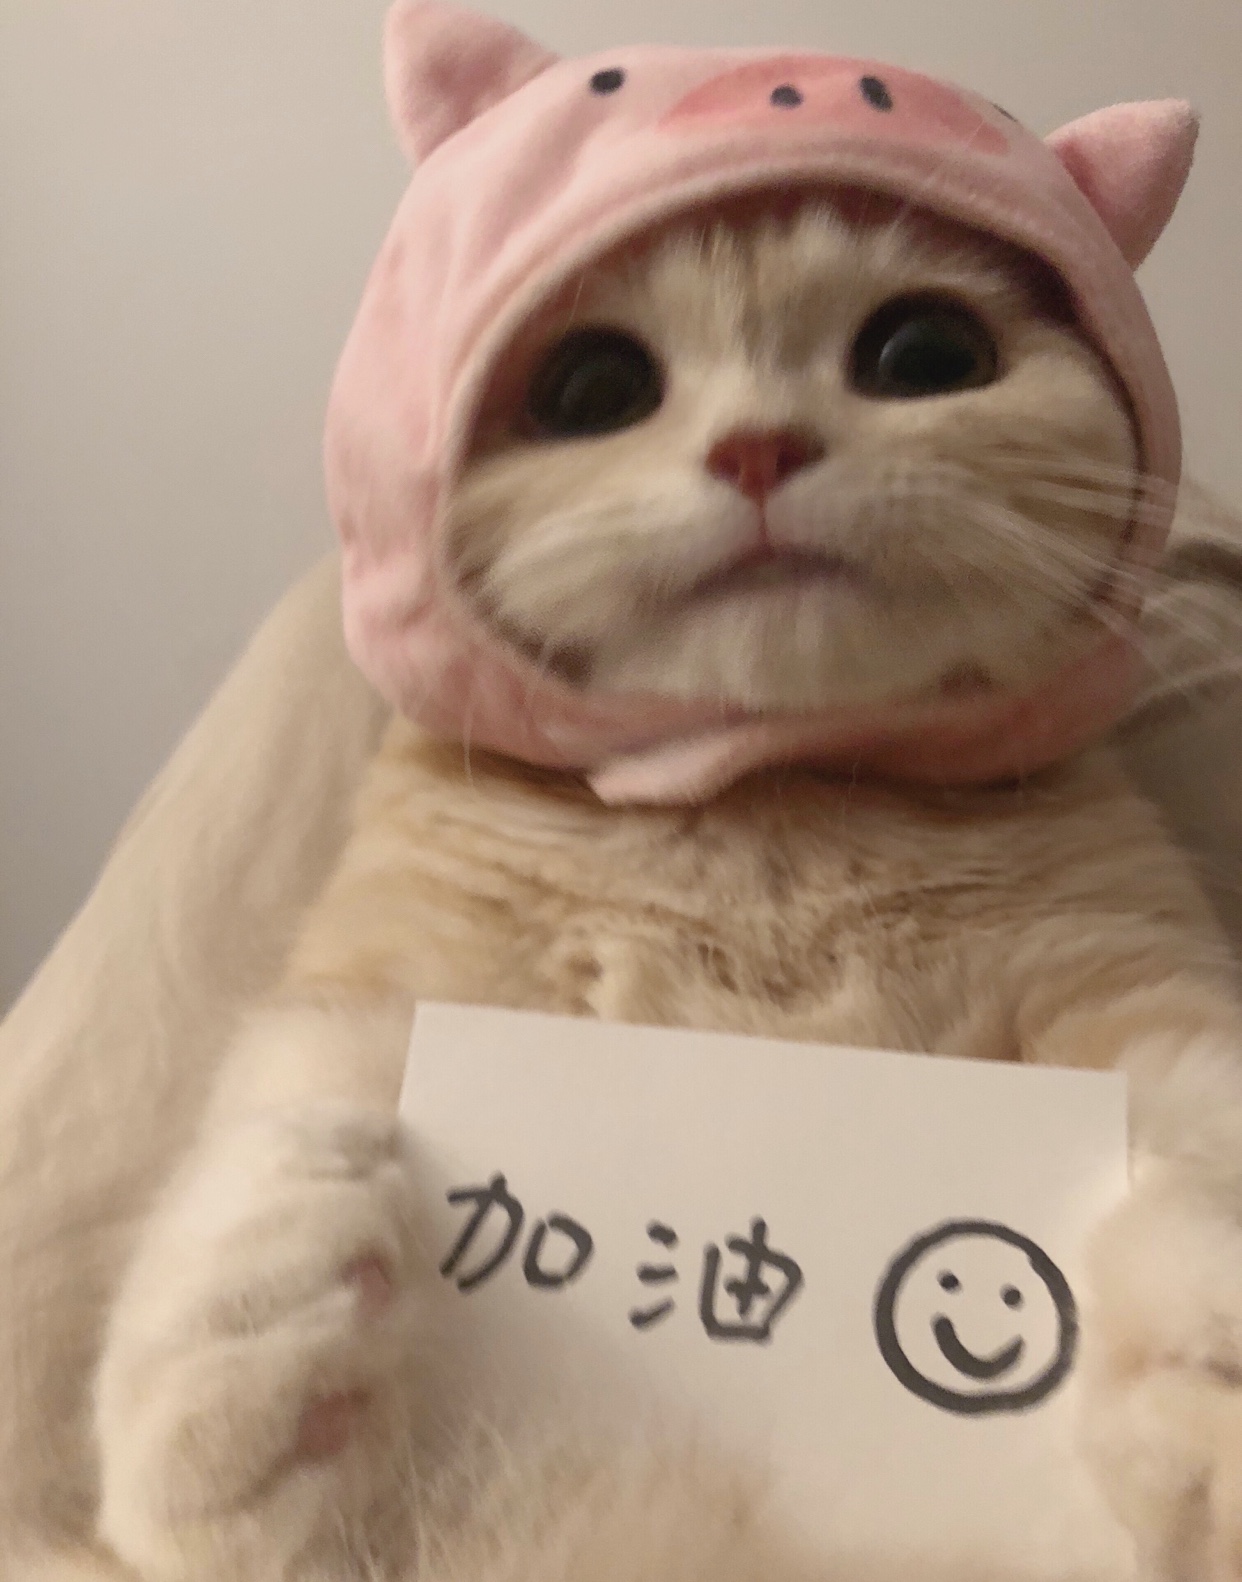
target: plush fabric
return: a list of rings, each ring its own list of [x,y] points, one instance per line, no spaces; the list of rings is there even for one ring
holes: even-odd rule
[[[1115,634],[1027,697],[908,698],[886,709],[759,717],[655,698],[589,698],[545,674],[484,627],[457,592],[443,562],[443,509],[488,371],[534,308],[589,259],[662,219],[748,190],[842,185],[881,190],[1015,243],[1044,258],[1067,283],[1083,327],[1110,361],[1129,397],[1152,496],[1136,514],[1126,552],[1133,571],[1150,565],[1165,535],[1181,458],[1176,404],[1160,348],[1132,272],[1170,215],[1189,168],[1196,122],[1188,106],[1170,101],[1100,110],[1043,141],[981,97],[889,65],[813,54],[627,47],[584,60],[558,60],[506,24],[441,5],[400,1],[389,16],[385,78],[401,141],[418,165],[374,269],[336,377],[325,438],[329,497],[344,545],[346,634],[356,661],[388,698],[431,731],[541,764],[586,769],[605,800],[691,801],[762,762],[803,757],[932,780],[984,780],[1040,767],[1102,732],[1122,710],[1136,679],[1131,645]]]

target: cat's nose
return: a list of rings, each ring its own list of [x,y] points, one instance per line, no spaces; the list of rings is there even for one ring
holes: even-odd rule
[[[709,473],[735,487],[738,491],[760,503],[790,476],[819,460],[824,455],[824,446],[811,435],[791,429],[762,431],[735,431],[725,436],[714,445],[707,457],[706,466]]]

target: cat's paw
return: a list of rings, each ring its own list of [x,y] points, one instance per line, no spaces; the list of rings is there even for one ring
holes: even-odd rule
[[[114,1310],[97,1380],[96,1421],[101,1463],[101,1536],[145,1578],[263,1581],[298,1576],[300,1560],[357,1552],[382,1542],[386,1506],[399,1503],[416,1416],[420,1311],[427,1266],[420,1244],[417,1180],[409,1143],[394,1120],[353,1110],[264,1116],[234,1128],[197,1157],[156,1215]]]
[[[1093,1256],[1092,1302],[1084,1332],[1083,1395],[1085,1446],[1115,1511],[1133,1534],[1143,1582],[1242,1582],[1242,1196],[1227,1181],[1203,1179],[1185,1167],[1155,1166],[1097,1238]]]

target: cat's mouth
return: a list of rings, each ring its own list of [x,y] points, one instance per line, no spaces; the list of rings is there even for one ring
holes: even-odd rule
[[[816,584],[861,589],[866,580],[860,566],[844,557],[827,552],[795,547],[761,544],[717,567],[695,581],[686,592],[686,599],[712,599]]]

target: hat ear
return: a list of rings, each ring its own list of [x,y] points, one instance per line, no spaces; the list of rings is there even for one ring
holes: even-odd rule
[[[384,80],[389,109],[401,146],[412,163],[421,160],[441,142],[554,63],[559,58],[515,28],[495,18],[432,0],[396,0],[387,13],[384,40]]]
[[[1047,142],[1102,220],[1132,269],[1142,263],[1170,219],[1189,174],[1198,130],[1198,116],[1191,106],[1182,101],[1168,100],[1123,104],[1093,112],[1052,133]]]

